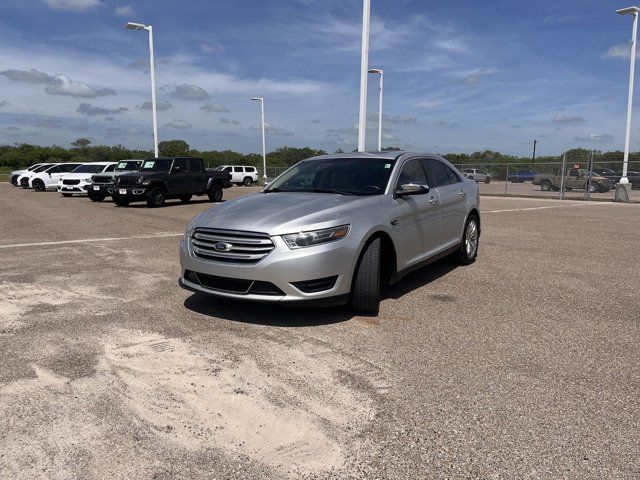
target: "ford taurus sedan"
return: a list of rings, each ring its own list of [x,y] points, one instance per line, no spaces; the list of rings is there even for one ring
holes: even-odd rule
[[[333,155],[310,158],[291,167],[260,192],[234,199],[199,214],[190,221],[180,244],[181,277],[178,283],[186,289],[224,298],[288,304],[335,305],[348,303],[356,311],[373,314],[379,311],[381,284],[393,284],[408,273],[449,254],[466,266],[476,260],[480,235],[479,197],[476,182],[467,179],[448,161],[437,155],[401,152],[377,152]]]

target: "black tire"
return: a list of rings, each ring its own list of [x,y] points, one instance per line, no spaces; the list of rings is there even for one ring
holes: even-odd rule
[[[351,309],[363,313],[375,315],[379,313],[380,299],[380,256],[381,242],[380,238],[374,238],[365,248],[357,264],[354,274],[349,302]]]
[[[64,197],[72,197],[72,194],[68,193],[62,193],[60,194]]]
[[[566,186],[564,187],[566,191],[571,191],[574,189],[571,187]]]
[[[150,190],[146,195],[146,203],[149,208],[159,208],[163,206],[166,200],[164,192],[161,188],[157,187]]]
[[[222,200],[223,196],[223,190],[221,185],[217,183],[214,183],[207,192],[210,201],[215,202],[219,202]]]
[[[87,195],[89,197],[91,201],[96,202],[103,202],[106,197],[106,195],[100,194],[98,195],[91,193]]]
[[[599,187],[597,183],[593,182],[590,182],[587,188],[590,194],[591,193],[596,193],[599,191]]]
[[[24,178],[20,180],[20,186],[24,189],[28,189],[29,187],[29,183],[28,179]]]
[[[491,180],[491,178],[487,176],[488,177],[485,177],[484,183],[487,184],[489,184]]]
[[[13,175],[15,176],[12,176],[10,181],[13,186],[17,186],[17,180],[19,176],[17,175]]]
[[[37,192],[44,192],[46,189],[46,187],[44,183],[41,179],[37,179],[32,182],[33,189]]]
[[[478,217],[474,214],[473,214],[468,217],[463,233],[461,244],[456,256],[457,262],[462,265],[469,265],[476,262],[479,244],[480,232]],[[471,242],[475,242],[471,246]]]
[[[243,185],[246,186],[251,186],[253,182],[251,178],[252,177],[245,177],[243,180]]]
[[[113,202],[116,206],[121,207],[125,207],[129,205],[130,203],[129,199],[113,196],[112,197]]]
[[[540,185],[542,191],[551,191],[552,189],[552,183],[548,180],[543,180]]]
[[[182,203],[187,204],[191,201],[192,197],[192,195],[183,195],[179,197],[179,198]]]

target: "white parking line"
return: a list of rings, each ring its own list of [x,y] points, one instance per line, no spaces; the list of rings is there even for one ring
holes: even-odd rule
[[[533,207],[520,208],[506,209],[497,210],[481,211],[481,214],[488,213],[518,212],[520,211],[539,210],[546,209],[563,208],[581,206],[601,204],[601,205],[610,204],[603,202],[583,202],[579,203],[547,206]]]
[[[31,247],[44,246],[50,246],[72,244],[94,243],[138,239],[148,239],[183,236],[183,233],[177,233],[165,232],[162,233],[124,237],[112,237],[100,238],[84,239],[61,241],[41,242],[4,245],[0,245],[0,249]]]

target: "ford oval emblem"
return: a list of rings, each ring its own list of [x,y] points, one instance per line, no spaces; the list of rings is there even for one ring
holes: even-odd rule
[[[217,252],[228,252],[232,250],[233,245],[228,243],[220,242],[215,244],[213,247]]]

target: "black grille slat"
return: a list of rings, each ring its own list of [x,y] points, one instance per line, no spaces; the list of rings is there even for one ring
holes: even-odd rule
[[[133,186],[137,185],[137,181],[138,177],[134,176],[121,176],[119,177],[118,178],[118,185],[125,186]]]
[[[196,257],[216,262],[249,264],[259,262],[273,250],[275,246],[269,235],[262,233],[237,231],[233,230],[201,229],[196,229],[190,240],[192,252]],[[228,245],[228,250],[224,251],[216,250],[215,245],[220,243]]]
[[[73,180],[75,179],[65,180],[63,178],[63,185],[78,185],[80,182],[80,180]]]
[[[93,181],[93,183],[100,184],[109,184],[113,183],[114,179],[112,176],[106,175],[96,175],[92,177]]]
[[[198,284],[208,289],[223,292],[244,295],[249,294],[271,296],[285,296],[286,294],[279,288],[271,282],[249,280],[215,276],[202,273],[198,273],[188,270],[185,273],[185,279]]]

